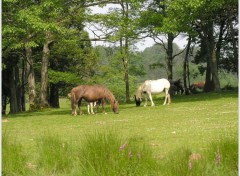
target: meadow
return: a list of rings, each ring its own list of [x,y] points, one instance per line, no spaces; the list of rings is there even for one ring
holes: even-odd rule
[[[163,107],[163,96],[153,98],[156,106],[140,107],[136,107],[134,103],[128,104],[120,103],[119,114],[115,114],[111,111],[109,103],[107,105],[106,114],[98,113],[94,115],[88,115],[86,104],[83,108],[85,115],[71,116],[71,111],[70,100],[61,98],[60,109],[47,109],[37,112],[25,112],[13,115],[8,115],[2,118],[2,133],[3,175],[124,175],[227,175],[238,175],[238,95],[237,91],[229,91],[219,93],[205,93],[193,94],[188,96],[182,95],[177,95],[172,98],[172,104]]]

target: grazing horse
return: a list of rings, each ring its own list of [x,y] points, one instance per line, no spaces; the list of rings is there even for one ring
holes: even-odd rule
[[[72,115],[77,115],[76,107],[78,103],[78,105],[80,113],[81,116],[82,112],[80,108],[82,99],[86,100],[88,102],[94,102],[100,100],[102,100],[102,106],[104,113],[105,111],[105,103],[102,99],[106,99],[110,102],[111,106],[112,109],[114,113],[118,113],[119,107],[119,105],[117,101],[111,91],[105,87],[100,85],[81,85],[72,89],[70,95],[71,99],[72,111]]]
[[[152,80],[146,80],[145,82],[140,85],[136,93],[135,98],[136,106],[140,106],[142,100],[141,99],[143,92],[145,95],[147,94],[151,102],[151,106],[153,106],[155,105],[152,99],[152,93],[154,94],[158,94],[164,91],[165,89],[165,100],[163,105],[170,104],[171,102],[169,91],[170,87],[170,82],[166,79],[162,78],[164,79]],[[144,106],[147,106],[147,98],[146,96],[146,101]]]
[[[197,89],[204,90],[205,82],[195,82],[197,83],[193,83],[190,87],[190,91],[193,93],[197,93],[198,92]]]
[[[170,90],[172,96],[173,95],[180,93],[182,95],[184,93],[184,89],[182,83],[182,79],[179,79],[175,81],[170,80],[172,81],[170,81],[171,87],[171,92]]]

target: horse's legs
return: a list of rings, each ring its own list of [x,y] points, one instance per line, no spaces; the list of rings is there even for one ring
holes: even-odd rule
[[[76,100],[72,101],[72,115],[75,116],[77,115],[77,106],[78,102],[79,101]]]
[[[163,105],[166,105],[166,102],[169,105],[171,103],[170,94],[169,94],[169,89],[165,89],[165,100]],[[168,103],[167,102],[168,102]]]
[[[171,98],[169,93],[168,96],[168,106],[171,102]]]
[[[81,115],[84,113],[82,112],[80,107],[81,105],[82,98],[80,98],[78,102],[78,106],[80,114]]]
[[[88,114],[94,114],[93,109],[93,102],[89,102],[88,105]]]
[[[76,104],[78,103],[74,103],[73,105],[72,103],[72,115],[75,116],[77,115],[76,106],[77,108]]]
[[[155,106],[155,105],[152,99],[151,93],[148,93],[149,98],[151,102],[151,106]]]
[[[144,94],[145,98],[145,103],[144,105],[146,108],[147,104],[147,94]]]
[[[106,100],[102,99],[102,111],[105,115],[105,101]]]
[[[102,103],[102,99],[98,99],[100,100],[97,100],[95,104],[96,108],[96,112],[98,112],[98,109],[101,103]]]
[[[90,108],[91,114],[94,114],[94,109],[93,111],[95,102],[91,102],[90,104]]]
[[[87,108],[88,106],[88,114],[90,114],[90,110],[91,106],[90,108],[91,104],[92,103],[88,103]]]

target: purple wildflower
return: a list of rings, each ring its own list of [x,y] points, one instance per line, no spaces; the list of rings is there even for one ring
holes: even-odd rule
[[[142,157],[140,153],[137,154],[137,155],[140,160],[141,158]]]
[[[122,151],[127,145],[127,143],[124,143],[124,144],[120,146],[119,151]]]
[[[220,163],[221,158],[219,150],[219,148],[216,155],[216,164],[219,165]]]
[[[189,170],[192,170],[192,163],[190,159],[188,164]]]
[[[130,159],[131,159],[133,155],[132,154],[132,150],[130,149],[128,156]]]

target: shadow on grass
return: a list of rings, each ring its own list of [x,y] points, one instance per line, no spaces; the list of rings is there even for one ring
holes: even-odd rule
[[[22,112],[14,114],[10,114],[3,116],[3,120],[4,118],[8,118],[25,117],[31,117],[36,116],[34,117],[41,116],[58,115],[60,116],[63,115],[67,115],[71,116],[71,109],[67,110],[69,109],[64,109],[58,108],[60,109],[53,109],[49,108],[47,109],[36,111],[30,111]]]
[[[238,98],[238,92],[237,90],[235,91],[230,91],[214,92],[209,93],[201,92],[196,94],[184,95],[177,95],[172,97],[173,103],[191,102],[202,101],[209,101],[224,98]]]
[[[193,102],[206,101],[210,101],[223,98],[238,98],[238,91],[236,90],[232,91],[228,91],[216,92],[204,93],[206,92],[200,92],[196,94],[184,95],[175,95],[171,97],[172,103],[173,104],[178,103]],[[140,106],[141,107],[136,107],[135,102],[133,101],[129,104],[124,103],[121,105],[123,105],[121,109],[128,109],[137,108],[141,108],[144,106],[145,100],[143,97],[143,101]],[[156,106],[162,106],[162,104],[164,101],[164,94],[159,95],[153,95],[153,100]],[[150,102],[148,99],[148,106],[150,106]]]

